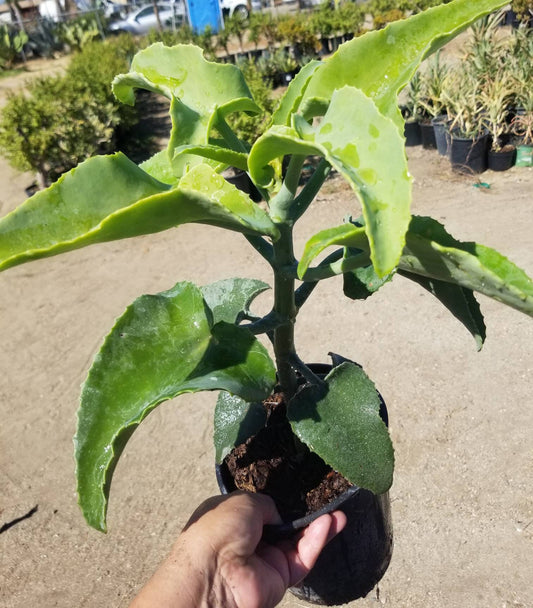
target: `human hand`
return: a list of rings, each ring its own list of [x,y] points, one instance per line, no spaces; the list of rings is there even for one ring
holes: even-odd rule
[[[346,520],[344,514],[339,512],[321,516],[305,529],[296,539],[271,545],[261,541],[264,525],[282,523],[272,498],[265,495],[236,492],[228,496],[213,497],[204,502],[195,512],[187,524],[167,559],[129,607],[131,608],[270,608],[278,604],[288,588],[303,579],[312,567],[326,543],[344,527]]]

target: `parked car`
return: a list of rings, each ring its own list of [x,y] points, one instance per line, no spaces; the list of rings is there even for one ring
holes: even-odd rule
[[[245,19],[247,19],[249,15],[249,6],[247,0],[220,0],[220,5],[222,12],[224,18],[233,16],[235,14],[240,16]],[[262,6],[261,0],[251,0],[250,5],[252,10],[261,10]]]
[[[111,31],[116,33],[127,32],[137,35],[143,35],[158,27],[157,18],[153,4],[138,7],[125,18],[111,23],[109,27]],[[171,3],[165,2],[156,3],[162,28],[170,28],[177,27],[183,24],[186,19],[186,8],[183,0]]]

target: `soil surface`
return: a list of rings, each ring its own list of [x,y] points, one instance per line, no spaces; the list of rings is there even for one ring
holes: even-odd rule
[[[95,246],[11,269],[0,276],[0,604],[8,608],[44,607],[78,608],[124,607],[158,564],[198,503],[217,492],[211,436],[215,394],[184,395],[156,409],[133,435],[116,470],[111,493],[107,536],[86,527],[76,503],[72,438],[75,428],[79,387],[104,336],[124,309],[140,294],[164,291],[183,279],[202,284],[230,276],[256,277],[271,282],[267,267],[239,234],[192,224],[160,234]],[[395,480],[391,490],[395,545],[391,566],[377,589],[353,605],[370,608],[382,604],[399,608],[526,608],[533,606],[533,409],[531,405],[531,379],[533,372],[533,319],[484,297],[479,296],[488,329],[487,343],[479,354],[469,333],[431,296],[415,284],[397,277],[365,302],[353,303],[342,296],[342,281],[334,278],[321,284],[301,312],[297,334],[298,353],[305,361],[326,362],[330,349],[362,364],[386,400],[396,455]],[[516,168],[501,174],[488,172],[478,177],[454,175],[437,152],[414,148],[408,150],[410,172],[414,177],[413,213],[437,217],[457,239],[478,241],[501,251],[533,276],[533,170]],[[358,216],[359,204],[340,178],[332,177],[296,230],[297,250],[320,228],[339,224],[346,212]],[[5,214],[21,202],[33,176],[15,173],[0,159],[0,214]],[[280,606],[294,608],[306,605],[288,594]],[[269,308],[268,292],[257,301],[258,312]]]
[[[352,484],[330,467],[296,438],[286,416],[285,396],[280,392],[275,392],[272,396],[263,402],[267,415],[267,422],[264,428],[245,442],[235,447],[225,459],[225,465],[233,478],[236,488],[244,491],[265,493],[273,498],[283,521],[291,521],[309,514],[322,508],[349,489]]]

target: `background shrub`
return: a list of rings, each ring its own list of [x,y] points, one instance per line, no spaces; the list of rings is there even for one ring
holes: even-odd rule
[[[47,186],[61,175],[92,155],[113,152],[117,147],[118,135],[132,126],[138,120],[135,108],[119,104],[112,95],[111,82],[115,75],[129,70],[129,49],[126,39],[122,38],[105,43],[92,42],[74,56],[65,76],[43,78],[32,82],[27,91],[12,95],[3,109],[0,121],[0,149],[14,167],[24,171],[32,170],[36,172],[41,186]]]

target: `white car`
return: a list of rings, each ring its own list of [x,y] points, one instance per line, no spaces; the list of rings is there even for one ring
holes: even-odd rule
[[[247,19],[249,15],[248,0],[220,0],[221,11],[224,18],[233,16],[235,14],[240,16],[245,19]],[[261,0],[251,0],[250,5],[252,10],[261,10]]]
[[[153,4],[149,4],[141,7],[133,11],[124,19],[116,21],[110,24],[110,31],[117,33],[124,32],[129,32],[135,35],[143,35],[158,27],[157,19]],[[178,27],[184,23],[186,19],[186,8],[183,0],[179,0],[171,3],[163,2],[157,4],[160,23],[163,28],[169,28]]]

